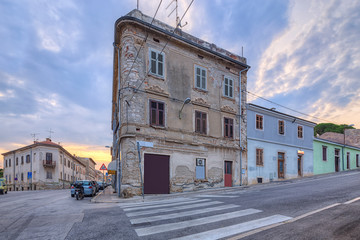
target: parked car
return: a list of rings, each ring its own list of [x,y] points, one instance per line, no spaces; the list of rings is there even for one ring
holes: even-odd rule
[[[6,179],[4,178],[0,178],[0,194],[5,194],[3,193],[7,194],[7,190]]]
[[[98,182],[94,181],[92,181],[93,185],[95,185],[96,189],[96,193],[97,192],[100,190],[100,186],[99,186]]]
[[[84,188],[84,192],[85,196],[95,196],[96,192],[96,187],[94,183],[92,181],[88,180],[78,180],[80,181],[76,181],[75,184],[82,184]],[[75,189],[73,184],[72,183],[71,190],[71,197],[74,197],[75,195]]]
[[[100,181],[96,182],[98,183],[100,190],[104,190],[106,187],[106,183],[104,183]]]

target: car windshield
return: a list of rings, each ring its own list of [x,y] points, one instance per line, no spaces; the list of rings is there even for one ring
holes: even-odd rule
[[[90,182],[88,181],[79,181],[74,184],[77,184],[90,185]]]

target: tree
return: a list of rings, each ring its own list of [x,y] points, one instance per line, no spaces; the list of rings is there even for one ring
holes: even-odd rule
[[[0,169],[0,178],[3,178],[3,169]]]
[[[317,124],[314,129],[314,136],[318,135],[317,134],[321,135],[325,133],[326,132],[332,132],[339,133],[343,134],[344,133],[344,129],[354,129],[354,127],[350,126],[346,125],[348,124],[343,124],[339,125],[331,123],[319,123],[321,124]]]

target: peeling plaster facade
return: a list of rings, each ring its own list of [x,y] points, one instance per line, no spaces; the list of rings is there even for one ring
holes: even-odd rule
[[[144,15],[135,9],[127,15],[117,20],[115,24],[113,91],[112,110],[112,128],[114,136],[113,149],[113,161],[120,159],[121,170],[117,174],[121,181],[121,196],[128,197],[134,195],[140,195],[142,190],[142,179],[146,180],[147,169],[144,168],[145,154],[169,155],[169,193],[195,190],[203,188],[216,187],[224,187],[224,166],[225,160],[231,162],[231,185],[247,184],[247,176],[245,171],[240,181],[240,158],[243,170],[247,169],[247,155],[245,151],[240,151],[239,130],[241,128],[241,146],[246,149],[246,87],[248,66],[245,58],[238,56],[216,46],[178,30],[174,34],[172,27],[156,20],[150,25],[152,18]],[[150,123],[151,119],[150,101],[160,102],[164,107],[163,116],[163,123],[158,126]],[[152,74],[149,65],[152,51],[163,54],[163,76]],[[195,116],[197,111],[204,113],[206,117],[206,133],[197,133]],[[200,67],[206,71],[206,89],[201,89],[196,86],[196,67]],[[205,159],[205,179],[196,179],[197,163],[198,158]],[[233,80],[233,97],[224,96],[224,77]],[[232,138],[225,137],[225,118],[233,120]],[[142,147],[140,168],[137,147],[137,141],[151,142],[154,147]],[[240,111],[239,84],[241,70],[241,113]],[[186,98],[191,98],[191,103],[183,104]],[[181,116],[179,112],[182,107]]]

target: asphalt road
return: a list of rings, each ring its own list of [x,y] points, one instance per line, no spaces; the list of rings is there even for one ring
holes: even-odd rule
[[[6,195],[0,195],[0,239],[174,239],[178,238],[183,239],[288,239],[360,239],[360,198],[360,171],[347,172],[298,180],[285,181],[253,186],[248,188],[239,188],[225,189],[200,193],[198,192],[185,194],[147,197],[147,201],[138,203],[90,203],[90,198],[78,201],[70,197],[70,190],[22,192],[10,192]]]

